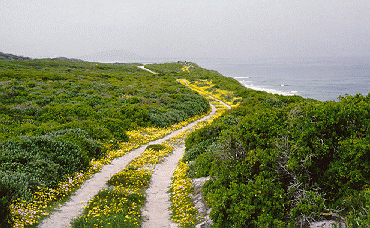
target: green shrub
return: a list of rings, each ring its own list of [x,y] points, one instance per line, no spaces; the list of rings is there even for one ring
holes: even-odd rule
[[[11,203],[14,196],[15,191],[15,187],[10,184],[9,182],[5,182],[2,177],[1,170],[0,173],[0,227],[9,228],[13,225],[9,222],[11,221],[10,208]]]
[[[113,137],[112,133],[104,126],[100,122],[100,121],[93,119],[86,119],[88,120],[78,121],[72,121],[65,124],[63,126],[64,129],[74,129],[78,128],[83,130],[86,131],[91,138],[96,140],[100,140],[104,141],[112,139]]]
[[[150,116],[147,107],[137,104],[126,104],[121,110],[125,123],[127,123],[128,129],[134,129],[138,127],[146,127],[151,125]]]
[[[12,201],[19,198],[27,201],[32,199],[32,193],[36,191],[38,187],[56,187],[59,182],[65,180],[66,176],[87,168],[91,159],[100,157],[105,153],[102,144],[89,138],[86,132],[79,129],[68,129],[50,133],[48,135],[33,137],[20,137],[16,139],[6,141],[0,144],[0,189],[1,195],[0,202],[1,222],[6,221],[9,216],[9,206]],[[7,227],[6,223],[1,223],[1,227]]]
[[[221,134],[222,128],[226,128],[225,127],[216,123],[218,121],[215,121],[215,123],[211,125],[208,125],[198,130],[193,132],[187,137],[185,143],[187,151],[188,150],[192,147],[197,145],[201,142],[209,139],[216,140],[219,136]]]
[[[54,132],[48,134],[48,135],[57,138],[55,139],[60,139],[71,142],[79,147],[82,153],[86,156],[88,160],[100,158],[106,153],[106,152],[101,142],[94,140],[89,137],[88,133],[78,128],[76,129],[67,129]]]
[[[214,139],[206,139],[206,140],[199,142],[201,143],[196,144],[190,148],[185,150],[185,153],[182,159],[185,162],[189,162],[194,160],[200,155],[205,152],[206,152],[207,148],[214,142]]]
[[[316,192],[312,191],[304,191],[302,192],[301,192],[299,197],[295,196],[296,206],[295,204],[293,209],[292,207],[291,214],[291,218],[293,218],[294,224],[298,226],[305,226],[309,225],[312,221],[319,219],[322,215],[324,211],[325,207],[324,203],[324,198]]]
[[[167,127],[172,125],[183,121],[186,119],[186,115],[183,111],[175,110],[171,110],[161,114],[151,114],[150,117],[151,122],[154,126],[159,127]]]
[[[104,125],[107,129],[108,129],[116,140],[123,141],[128,141],[129,139],[128,135],[126,133],[126,129],[128,128],[127,124],[128,125],[127,121],[123,121],[119,119],[111,118],[106,118],[102,121]]]
[[[186,152],[183,159],[190,161],[188,175],[192,177],[211,176],[211,180],[206,183],[203,188],[207,201],[212,208],[211,217],[216,227],[270,227],[303,226],[321,217],[329,211],[342,211],[341,217],[347,216],[347,224],[366,227],[369,209],[368,195],[363,192],[370,184],[370,167],[369,163],[370,151],[369,131],[370,127],[370,96],[364,97],[359,95],[340,98],[340,102],[319,102],[293,97],[289,98],[258,93],[246,92],[244,102],[239,107],[227,112],[208,126],[190,134],[186,140]],[[214,142],[209,146],[209,140]]]
[[[54,187],[63,179],[65,175],[72,174],[77,171],[85,169],[89,164],[88,157],[84,155],[78,146],[70,142],[60,139],[48,136],[41,136],[39,137],[23,137],[16,140],[10,140],[1,144],[0,151],[1,170],[6,171],[10,171],[24,173],[28,175],[32,173],[34,177],[42,180],[43,185],[50,187]]]
[[[215,164],[217,161],[214,156],[216,155],[210,151],[209,151],[201,153],[198,157],[197,155],[196,159],[188,164],[189,168],[188,173],[187,171],[187,176],[194,178],[206,177],[210,176],[211,169],[216,166]]]
[[[134,96],[129,98],[126,100],[127,105],[128,104],[138,104],[142,102],[142,99],[140,97]]]
[[[343,205],[347,214],[345,219],[346,227],[357,227],[362,228],[369,227],[370,225],[370,191],[369,189],[365,189],[357,194],[352,195],[348,197],[343,201]]]

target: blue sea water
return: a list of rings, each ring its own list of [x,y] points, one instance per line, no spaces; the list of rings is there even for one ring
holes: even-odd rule
[[[303,97],[316,99],[321,101],[336,100],[340,96],[351,95],[355,95],[359,93],[363,95],[370,93],[370,57],[332,58],[327,57],[325,58],[274,58],[237,60],[223,59],[211,59],[195,60],[196,63],[202,67],[212,70],[216,70],[223,75],[229,77],[233,77],[248,88],[286,95],[299,95]]]

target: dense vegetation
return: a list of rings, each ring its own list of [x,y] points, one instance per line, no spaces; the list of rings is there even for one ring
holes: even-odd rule
[[[145,66],[159,74],[153,75],[137,68],[135,64],[120,65],[54,60],[0,60],[0,216],[0,221],[5,221],[8,215],[8,205],[17,197],[28,201],[33,190],[39,186],[54,186],[69,174],[87,167],[91,159],[104,156],[107,142],[124,141],[128,138],[125,132],[132,129],[149,126],[166,127],[198,114],[207,112],[209,108],[208,101],[176,82],[176,79],[186,79],[191,83],[212,82],[212,87],[205,87],[210,92],[220,89],[233,91],[224,95],[223,100],[236,103],[240,102],[239,106],[226,112],[211,124],[191,134],[186,141],[186,150],[183,160],[188,166],[187,175],[192,178],[210,176],[203,189],[207,202],[212,209],[211,216],[216,227],[288,227],[305,226],[311,222],[322,218],[345,219],[349,227],[370,227],[370,131],[370,94],[366,96],[361,95],[340,97],[339,101],[321,102],[296,96],[285,97],[247,89],[233,79],[224,77],[216,72],[205,70],[192,63],[153,64]]]
[[[28,59],[16,60],[8,60],[1,57],[0,62],[0,194],[0,227],[6,226],[11,202],[15,199],[29,201],[38,187],[55,187],[69,175],[81,170],[85,170],[89,166],[92,159],[97,159],[105,155],[108,143],[128,141],[126,131],[148,126],[167,127],[194,116],[205,113],[209,110],[209,105],[207,100],[179,83],[170,75],[154,75],[138,68],[136,64],[105,64],[55,59],[33,60]]]
[[[191,134],[186,141],[186,151],[183,161],[190,162],[188,176],[193,177],[211,176],[211,180],[206,183],[203,189],[207,202],[212,208],[211,217],[217,227],[268,227],[304,226],[313,221],[324,218],[346,218],[347,225],[367,227],[369,223],[370,193],[367,188],[370,183],[370,140],[369,136],[370,118],[370,95],[365,97],[361,95],[341,97],[339,101],[320,102],[301,98],[296,96],[289,97],[253,92],[246,89],[238,95],[244,98],[240,106],[229,111],[208,126]]]
[[[344,220],[348,227],[368,227],[370,223],[370,154],[370,94],[366,96],[361,95],[340,97],[338,102],[333,101],[321,102],[296,96],[281,96],[247,89],[234,80],[222,76],[216,72],[208,71],[190,63],[185,72],[181,64],[157,65],[148,67],[159,72],[190,80],[191,82],[205,80],[212,82],[214,86],[210,90],[219,88],[235,92],[234,96],[242,98],[242,103],[217,119],[210,125],[191,134],[186,141],[186,152],[182,160],[189,165],[188,176],[193,178],[210,176],[211,180],[206,183],[203,189],[207,202],[212,209],[211,216],[216,227],[288,227],[305,226],[315,220],[326,219]],[[231,98],[223,97],[226,101]]]

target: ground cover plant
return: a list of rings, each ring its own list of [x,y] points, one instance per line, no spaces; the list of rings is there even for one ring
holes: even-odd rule
[[[176,222],[182,227],[194,227],[197,221],[197,215],[198,213],[196,209],[193,204],[192,198],[190,196],[192,189],[191,179],[185,176],[188,169],[188,166],[184,163],[180,161],[173,175],[173,179],[171,185],[171,201],[172,221]]]
[[[62,190],[61,182],[80,183],[105,162],[96,162],[100,159],[107,162],[121,152],[113,153],[114,149],[119,149],[122,142],[129,142],[129,134],[144,128],[172,128],[185,120],[208,112],[209,106],[207,100],[178,83],[173,77],[166,75],[154,75],[137,68],[137,64],[104,64],[54,59],[36,60],[12,60],[0,59],[0,66],[0,155],[1,163],[0,172],[0,189],[1,193],[0,204],[2,227],[9,226],[10,213],[17,213],[11,222],[22,220],[21,214],[25,213],[33,217],[35,193],[44,192],[46,197],[52,189],[59,189],[64,195],[71,192]],[[50,196],[48,202],[55,200],[55,196]]]
[[[147,68],[152,70],[161,74],[170,75],[174,77],[184,84],[189,83],[190,84],[189,88],[201,93],[211,95],[211,94],[217,98],[231,105],[235,104],[239,102],[241,97],[245,96],[245,89],[239,82],[232,78],[223,76],[219,73],[215,71],[205,69],[200,67],[194,63],[186,63],[185,65],[182,63],[168,63],[166,64],[152,64],[146,65]],[[249,90],[248,93],[254,93],[254,90]]]

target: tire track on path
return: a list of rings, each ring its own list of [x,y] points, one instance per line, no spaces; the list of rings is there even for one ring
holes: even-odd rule
[[[175,147],[174,151],[161,163],[156,166],[152,175],[151,179],[151,183],[149,187],[146,192],[147,196],[147,201],[144,207],[142,214],[145,219],[144,219],[142,227],[147,228],[157,227],[155,228],[163,227],[168,228],[173,227],[177,227],[177,224],[173,223],[170,218],[171,211],[169,209],[171,205],[170,198],[170,193],[168,193],[169,189],[170,189],[171,179],[176,168],[178,163],[183,156],[185,150],[185,146],[184,141],[183,143]],[[206,118],[209,118],[216,113],[216,109],[212,104],[212,113]],[[211,97],[221,103],[229,109],[232,107],[223,102],[213,97]],[[198,122],[206,120],[204,119],[198,121]]]
[[[183,144],[175,148],[171,155],[170,155],[161,163],[156,166],[152,175],[150,187],[147,189],[146,194],[147,194],[146,199],[147,201],[145,205],[142,213],[143,217],[143,222],[142,227],[146,228],[150,228],[171,227],[177,227],[177,224],[171,222],[170,216],[171,212],[169,209],[171,205],[170,196],[169,190],[173,173],[176,168],[179,161],[182,157],[184,153],[185,149],[185,145]]]
[[[78,190],[71,196],[69,201],[68,201],[54,212],[50,217],[41,222],[39,226],[41,228],[63,228],[68,227],[72,219],[80,216],[83,212],[83,208],[88,205],[88,202],[102,189],[106,187],[106,183],[110,178],[114,174],[124,169],[131,161],[142,153],[148,145],[155,144],[160,144],[169,139],[184,131],[188,130],[198,123],[205,120],[210,117],[215,113],[215,109],[213,105],[211,105],[212,109],[211,113],[204,117],[198,120],[193,122],[182,128],[173,132],[162,138],[148,143],[138,148],[133,150],[129,153],[121,157],[115,159],[109,164],[102,167],[101,171],[93,175],[90,179],[86,180]]]

